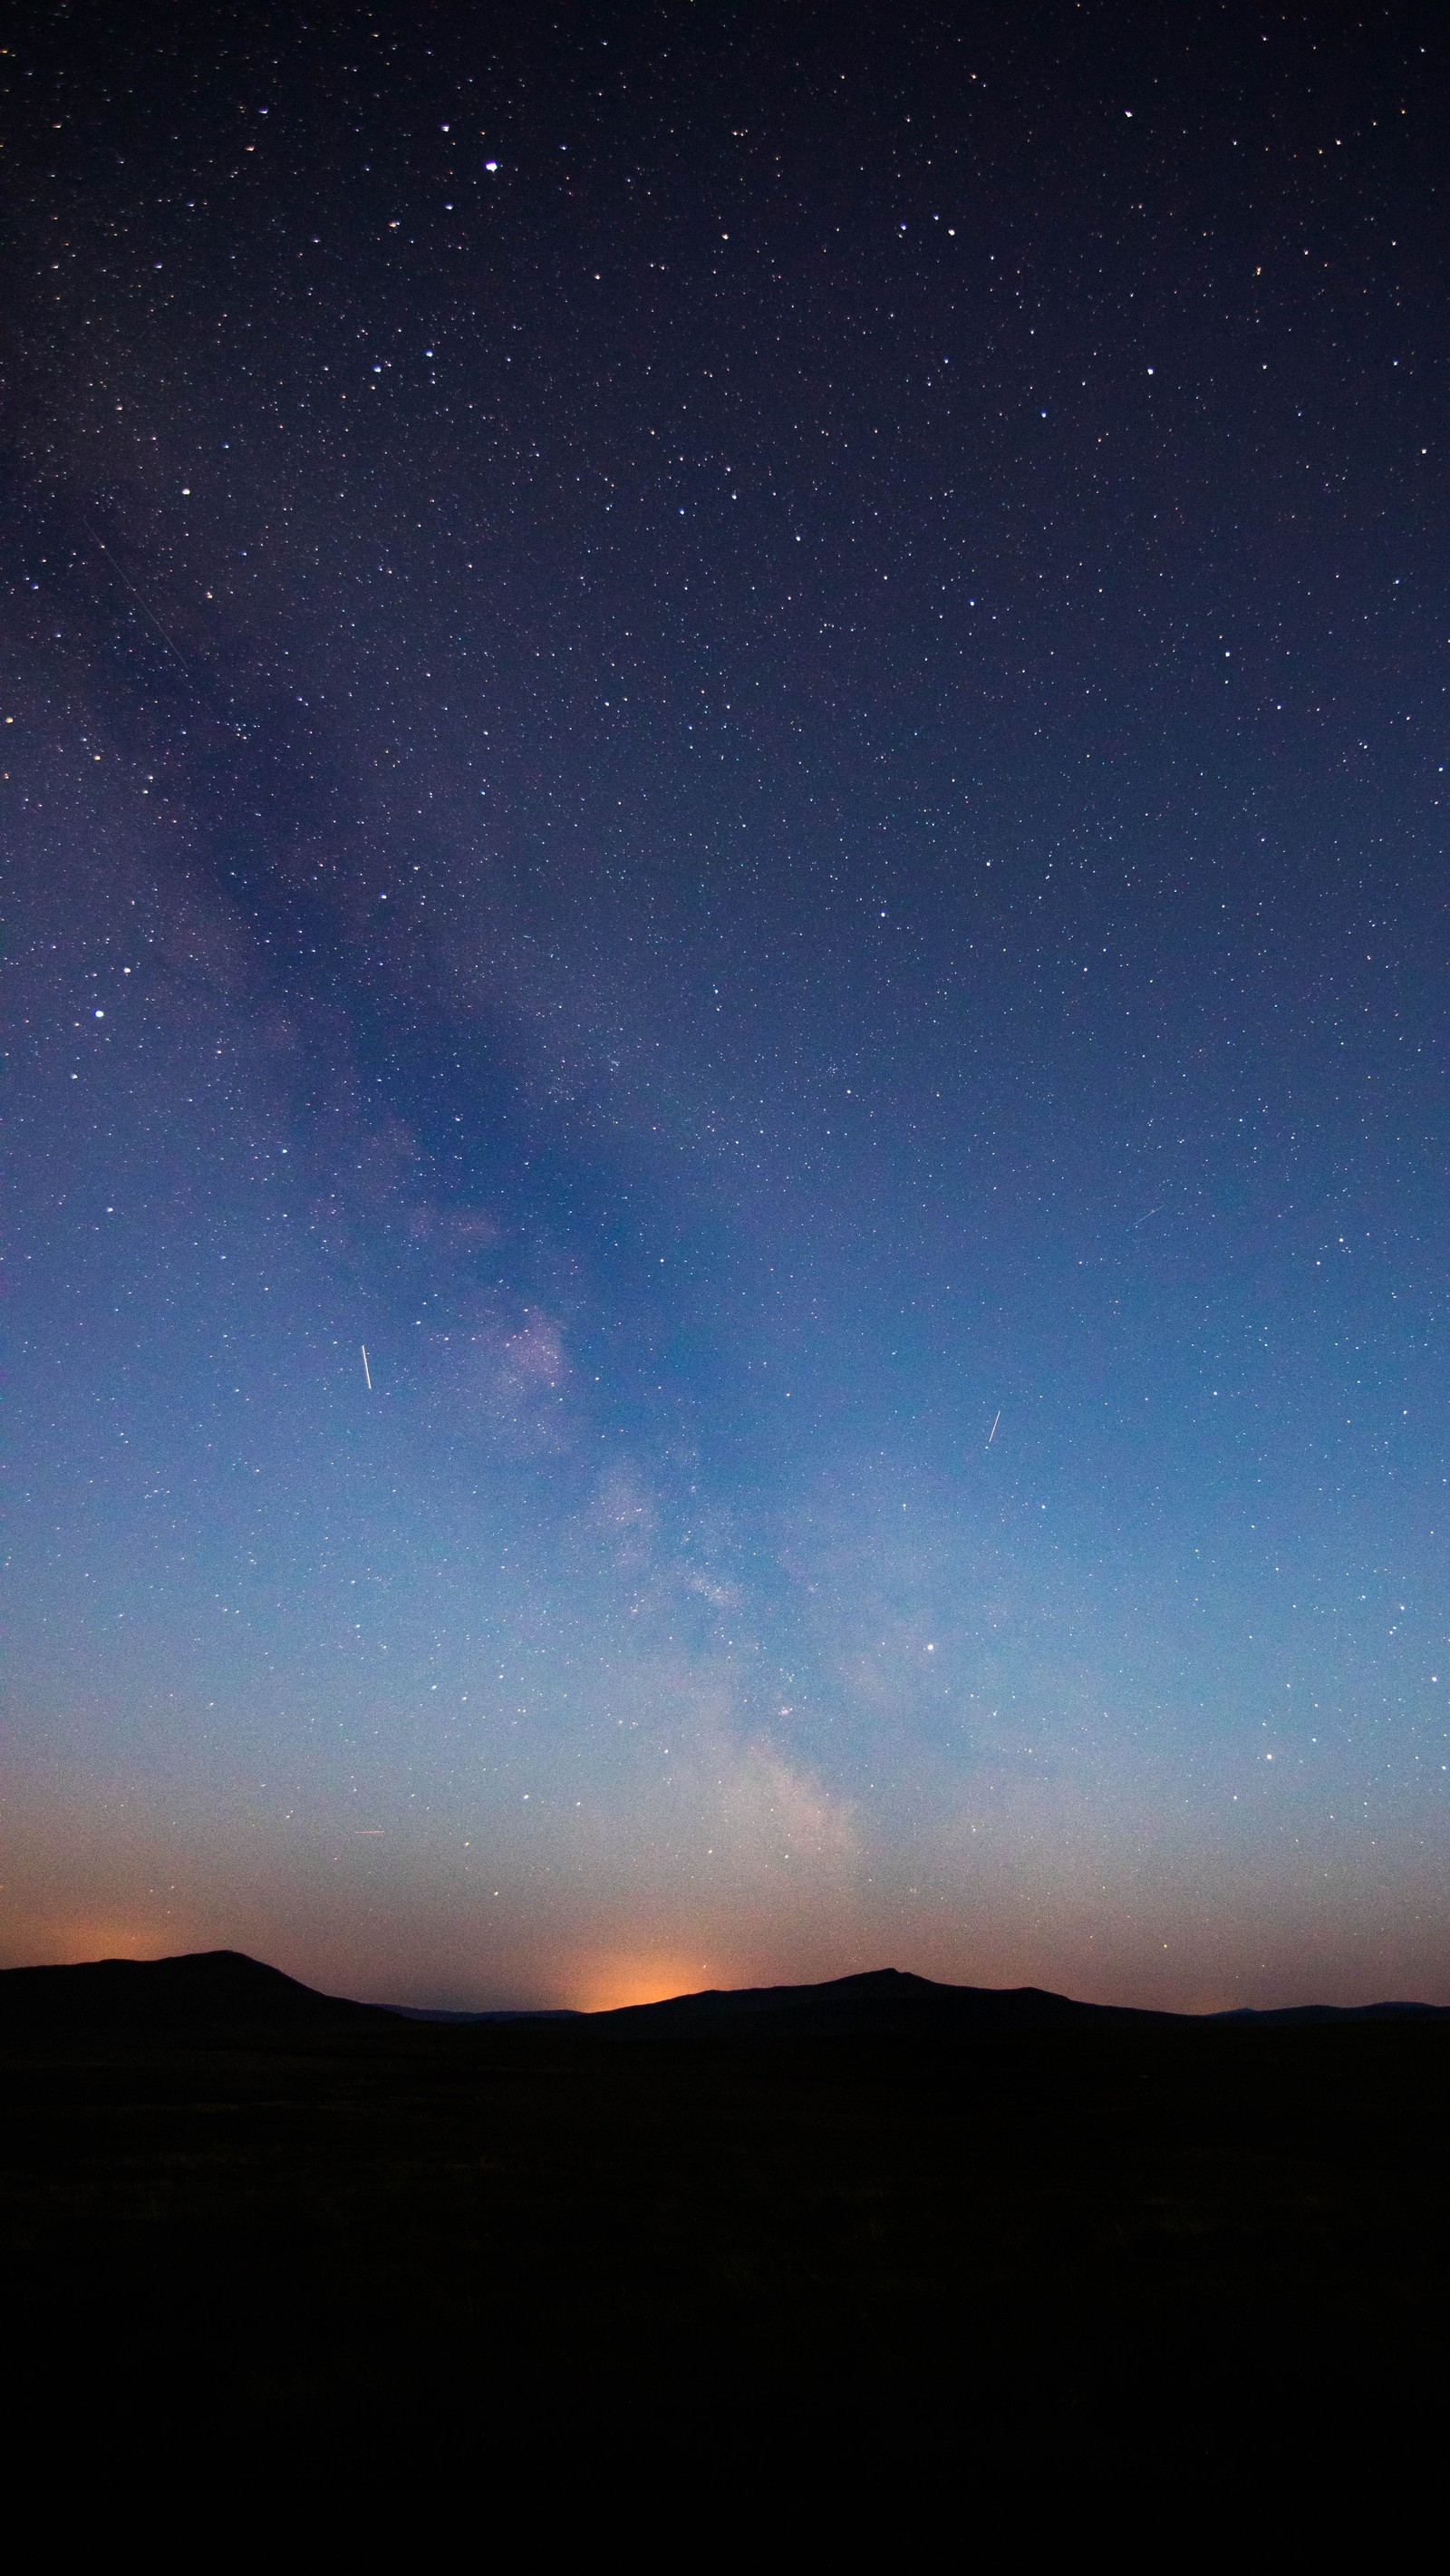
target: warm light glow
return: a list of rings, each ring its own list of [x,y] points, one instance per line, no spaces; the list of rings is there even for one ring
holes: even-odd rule
[[[602,2011],[663,2000],[732,1980],[711,1969],[708,1962],[692,1959],[628,1956],[583,1963],[569,1979],[567,2001],[579,2010]]]
[[[180,1926],[170,1938],[153,1926],[143,1929],[124,1916],[94,1915],[68,1921],[63,1929],[48,1928],[36,1964],[77,1964],[106,1959],[140,1961],[179,1955],[198,1946]]]

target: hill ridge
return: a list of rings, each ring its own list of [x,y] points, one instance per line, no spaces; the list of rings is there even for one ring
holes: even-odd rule
[[[235,1949],[222,1948],[141,1960],[110,1957],[88,1962],[44,1964],[0,1970],[0,2032],[39,2034],[89,2031],[234,2029],[264,2025],[373,2027],[400,2023],[462,2026],[548,2022],[588,2029],[600,2036],[633,2031],[688,2034],[737,2029],[788,2034],[902,2033],[1001,2028],[1274,2026],[1392,2020],[1450,2020],[1450,2007],[1397,1999],[1351,2006],[1316,2004],[1263,2008],[1241,2007],[1206,2015],[1087,2002],[1030,1984],[1003,1988],[946,1983],[888,1966],[810,1983],[708,1989],[587,2014],[556,2009],[465,2012],[370,2004],[324,1993],[270,1964]]]

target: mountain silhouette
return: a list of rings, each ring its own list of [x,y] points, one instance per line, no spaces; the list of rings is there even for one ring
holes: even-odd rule
[[[1209,2022],[1264,2025],[1397,2019],[1450,2019],[1450,2008],[1412,2002],[1386,2002],[1350,2007],[1311,2005],[1257,2011],[1245,2008],[1208,2016],[1086,2003],[1034,1986],[1000,1989],[941,1983],[889,1967],[810,1985],[706,1991],[588,2016],[592,2026],[671,2032],[779,2031],[784,2033],[943,2034],[959,2030],[1195,2026]]]
[[[1351,2007],[1312,2005],[1196,2016],[1087,2003],[1031,1986],[1003,1989],[947,1984],[888,1967],[813,1984],[711,1990],[589,2014],[561,2011],[472,2013],[370,2005],[327,1995],[242,1952],[218,1950],[147,1961],[112,1959],[74,1965],[26,1967],[0,1971],[0,2039],[75,2035],[230,2034],[243,2030],[384,2029],[401,2021],[450,2026],[567,2024],[600,2037],[894,2035],[928,2038],[969,2031],[1162,2027],[1205,2023],[1264,2026],[1414,2019],[1450,2019],[1450,2007],[1394,2001]]]
[[[1331,2023],[1450,2019],[1450,2007],[1405,2000],[1388,2000],[1360,2006],[1309,2005],[1273,2008],[1235,2008],[1209,2017],[1217,2022],[1286,2026]]]
[[[73,1965],[24,1967],[0,1972],[0,2036],[60,2036],[73,2034],[114,2035],[231,2032],[247,2027],[384,2026],[392,2018],[384,2009],[324,1995],[270,1966],[230,1949],[144,1961],[112,1959]]]
[[[619,2029],[678,2031],[777,2030],[783,2033],[931,2033],[963,2029],[1075,2027],[1108,2024],[1146,2025],[1180,2018],[1167,2014],[1083,2003],[1039,1988],[995,1989],[939,1983],[912,1973],[887,1968],[808,1985],[706,1991],[590,2016],[591,2023]]]

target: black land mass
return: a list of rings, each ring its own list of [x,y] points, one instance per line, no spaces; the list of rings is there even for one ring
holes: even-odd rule
[[[589,2017],[599,2025],[702,2032],[743,2024],[795,2033],[919,2031],[924,2034],[971,2030],[1165,2025],[1199,2019],[1264,2025],[1411,2018],[1450,2020],[1450,2008],[1396,2000],[1355,2007],[1313,2005],[1263,2010],[1244,2008],[1212,2016],[1194,2017],[1138,2008],[1092,2005],[1035,1987],[997,1989],[939,1983],[908,1972],[882,1968],[812,1985],[704,1991]]]
[[[53,2039],[72,2032],[189,2032],[200,2037],[297,2024],[378,2025],[390,2019],[469,2027],[589,2021],[592,2033],[708,2034],[747,2027],[756,2034],[934,2034],[971,2030],[1163,2025],[1192,2018],[1166,2012],[1089,2004],[1035,1987],[997,1989],[947,1984],[888,1968],[805,1985],[707,1990],[587,2015],[561,2008],[483,2010],[371,2005],[326,1995],[241,1952],[221,1950],[139,1962],[121,1959],[0,1971],[0,2040],[22,2033]],[[1450,2020],[1450,2008],[1390,2000],[1358,2008],[1312,2005],[1265,2010],[1242,2008],[1206,2019],[1258,2025],[1409,2018]]]
[[[0,1972],[0,2043],[23,2034],[55,2040],[72,2033],[193,2033],[204,2039],[252,2027],[265,2031],[329,2022],[360,2027],[388,2019],[385,2009],[328,1996],[241,1952],[221,1950],[146,1961],[111,1959],[70,1965],[26,1967]]]
[[[738,2027],[797,2034],[918,2032],[923,2035],[992,2028],[1047,2028],[1164,2018],[1081,2003],[1034,1987],[1001,1990],[942,1984],[907,1972],[884,1968],[812,1985],[704,1991],[590,2017],[610,2028],[701,2033]]]
[[[225,1951],[191,1959],[8,1971],[0,1979],[5,2305],[10,2350],[25,2363],[15,2427],[63,2425],[75,2445],[245,2445],[248,2458],[487,2464],[493,2479],[606,2450],[647,2478],[703,2447],[732,2490],[770,2459],[833,2464],[832,2476],[1065,2480],[1129,2448],[1159,2475],[1212,2475],[1266,2437],[1332,2467],[1392,2436],[1401,2457],[1438,2440],[1450,2311],[1450,2016],[1423,2006],[1199,2018],[1106,2010],[1038,1992],[945,1987],[890,1971],[815,1986],[701,1995],[607,2014],[432,2021],[322,1995]]]

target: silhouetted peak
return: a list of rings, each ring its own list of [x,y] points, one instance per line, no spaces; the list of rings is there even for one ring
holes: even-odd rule
[[[0,1972],[0,2027],[12,2032],[195,2030],[198,2034],[246,2025],[312,2022],[374,2014],[377,2009],[324,1995],[273,1967],[236,1950],[222,1949],[143,1961],[113,1958],[71,1965],[28,1967]]]

